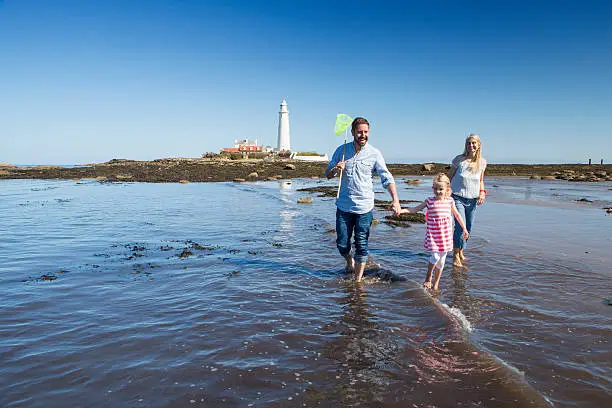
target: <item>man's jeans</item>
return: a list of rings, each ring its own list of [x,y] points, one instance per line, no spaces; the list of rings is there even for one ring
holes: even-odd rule
[[[456,208],[463,219],[465,223],[467,231],[471,234],[472,224],[474,219],[477,206],[477,198],[472,199],[466,198],[452,194],[452,198],[454,199]],[[466,245],[466,240],[462,237],[463,230],[460,224],[459,224],[455,218],[454,222],[453,247],[463,249]]]
[[[342,211],[337,208],[336,217],[337,247],[341,255],[345,257],[351,252],[351,237],[354,232],[354,237],[355,251],[354,258],[356,262],[365,263],[368,258],[368,243],[370,228],[373,218],[373,211],[362,214],[356,214]]]

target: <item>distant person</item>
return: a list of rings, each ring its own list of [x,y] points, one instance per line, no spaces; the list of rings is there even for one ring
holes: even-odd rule
[[[476,208],[484,203],[487,193],[484,187],[484,173],[488,162],[482,156],[482,145],[479,135],[475,134],[470,134],[465,141],[464,153],[455,157],[452,161],[451,168],[448,174],[451,181],[452,196],[455,202],[456,207],[460,214],[464,217],[467,231],[471,234]],[[455,231],[453,237],[453,265],[459,267],[463,267],[466,260],[463,251],[466,245],[466,239],[462,236],[462,232],[459,228],[459,221],[455,217]]]
[[[415,213],[425,208],[427,208],[426,235],[423,247],[432,252],[428,263],[427,274],[424,283],[425,287],[437,290],[444,266],[447,254],[453,247],[453,215],[462,228],[462,237],[466,240],[469,236],[465,224],[455,206],[455,202],[451,196],[450,179],[444,174],[439,174],[434,178],[432,187],[434,196],[428,198],[422,203],[416,206],[406,209],[402,209],[400,213]]]
[[[361,281],[368,258],[368,244],[370,228],[373,218],[374,199],[373,182],[374,173],[379,175],[383,186],[391,195],[393,212],[398,215],[401,209],[393,176],[388,170],[383,157],[379,150],[368,144],[370,128],[369,123],[364,117],[358,117],[353,120],[351,130],[354,140],[337,147],[325,171],[325,176],[329,179],[341,175],[341,184],[336,204],[337,208],[336,215],[337,248],[339,252],[346,260],[346,270],[353,273],[356,281]],[[355,256],[351,256],[351,238],[354,233]]]

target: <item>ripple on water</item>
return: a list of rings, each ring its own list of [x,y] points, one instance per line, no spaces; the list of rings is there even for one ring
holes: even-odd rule
[[[195,404],[241,406],[335,405],[444,406],[548,406],[544,399],[525,382],[533,377],[534,360],[540,370],[555,369],[571,386],[576,375],[597,387],[607,379],[605,370],[595,366],[606,343],[588,347],[595,337],[604,342],[609,320],[602,319],[600,329],[567,321],[541,294],[556,286],[569,290],[569,279],[589,293],[590,281],[580,268],[525,257],[491,256],[502,251],[490,236],[474,236],[471,268],[466,273],[445,272],[442,291],[437,301],[421,289],[423,268],[422,229],[401,232],[386,226],[376,226],[372,238],[373,254],[387,273],[358,286],[345,279],[330,228],[334,226],[332,201],[316,200],[313,206],[297,206],[295,188],[309,183],[297,180],[292,188],[280,190],[275,183],[259,183],[237,186],[231,183],[176,185],[125,184],[116,189],[96,183],[77,186],[56,181],[57,191],[30,191],[44,182],[16,183],[0,207],[12,220],[31,216],[26,224],[10,223],[0,254],[9,261],[0,278],[4,306],[0,311],[0,353],[6,374],[0,381],[0,405],[165,406]],[[555,332],[554,341],[570,341],[572,348],[579,344],[579,358],[561,369],[550,360],[556,351],[570,353],[562,347],[551,347],[550,332]],[[69,271],[52,282],[22,281],[64,268]],[[47,199],[54,205],[22,207],[16,203]],[[533,285],[524,287],[515,283],[531,275]],[[584,307],[584,321],[598,311]],[[535,345],[541,359],[527,350]],[[573,330],[568,334],[558,330],[565,325]],[[547,267],[537,276],[533,271]]]

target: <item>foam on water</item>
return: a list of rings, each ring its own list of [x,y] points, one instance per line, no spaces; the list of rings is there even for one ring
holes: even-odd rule
[[[461,310],[455,307],[451,307],[444,303],[440,302],[442,307],[446,310],[453,316],[455,317],[463,329],[468,333],[472,332],[472,326],[467,318],[461,311]]]

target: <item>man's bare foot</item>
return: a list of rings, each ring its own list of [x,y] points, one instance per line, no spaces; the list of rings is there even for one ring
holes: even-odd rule
[[[360,282],[362,279],[364,272],[366,263],[364,262],[356,262],[354,265],[354,277],[356,282]]]
[[[458,254],[460,258],[461,261],[463,262],[469,259],[464,255],[463,248]]]
[[[355,263],[353,258],[350,255],[344,259],[346,259],[345,273],[350,274],[354,273],[355,269]]]
[[[432,285],[431,281],[425,281],[423,284],[426,288],[431,289]]]

